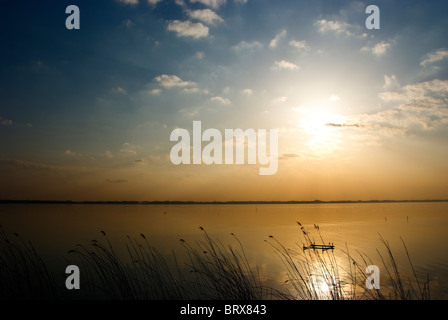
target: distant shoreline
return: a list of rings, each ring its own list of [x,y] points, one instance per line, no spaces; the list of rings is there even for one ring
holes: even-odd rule
[[[69,200],[65,201],[47,200],[0,200],[0,204],[73,204],[77,205],[82,204],[124,205],[247,205],[253,205],[257,204],[261,205],[276,204],[345,204],[343,203],[351,204],[374,203],[413,203],[436,202],[448,202],[448,199],[436,199],[432,200],[336,200],[324,201],[320,200],[308,201],[75,201]]]

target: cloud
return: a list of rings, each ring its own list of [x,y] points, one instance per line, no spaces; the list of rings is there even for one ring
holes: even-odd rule
[[[124,89],[120,87],[115,87],[117,88],[112,88],[111,91],[111,93],[116,94],[121,94],[126,95],[127,93],[128,92]]]
[[[278,45],[280,40],[284,38],[288,32],[284,29],[274,37],[270,42],[269,47],[272,48],[276,48]]]
[[[249,1],[247,0],[234,0],[234,3],[241,4],[245,4]]]
[[[400,86],[397,80],[395,75],[389,75],[391,76],[385,75],[384,78],[384,82],[385,82],[383,86],[384,89],[395,89]]]
[[[301,158],[302,157],[298,154],[292,153],[284,153],[286,154],[282,154],[279,159],[281,160],[285,160],[297,158]]]
[[[134,24],[131,19],[127,19],[123,21],[122,24],[125,28],[130,29],[134,26]]]
[[[180,6],[184,8],[187,6],[184,0],[175,0],[175,2],[174,0],[175,4]]]
[[[67,156],[72,157],[82,157],[82,155],[77,153],[70,150],[65,150],[64,154]]]
[[[361,51],[366,51],[371,53],[378,57],[385,55],[387,51],[391,45],[391,43],[384,41],[382,41],[373,46],[374,47],[364,46],[365,47],[361,48]]]
[[[139,0],[116,0],[116,2],[126,5],[129,5],[134,6],[138,4],[139,2]]]
[[[175,75],[168,75],[164,74],[159,76],[155,77],[155,80],[163,87],[168,89],[175,88],[179,88],[192,87],[196,86],[196,83],[191,81],[183,81],[182,79]]]
[[[283,60],[279,61],[275,61],[273,67],[272,65],[272,69],[277,70],[282,70],[282,69],[286,70],[290,70],[294,71],[295,70],[299,70],[300,68],[299,66],[291,62]]]
[[[35,163],[27,161],[20,160],[6,159],[0,159],[0,166],[6,166],[19,169],[24,169],[36,171],[45,171],[54,169],[55,167],[50,166],[42,164]]]
[[[336,95],[334,95],[334,94],[330,96],[329,100],[333,102],[336,102],[340,100],[340,97]]]
[[[199,51],[195,53],[194,57],[197,59],[201,60],[205,57],[205,53],[201,51]]]
[[[195,93],[199,93],[207,95],[208,94],[208,90],[206,89],[201,89],[197,87],[194,87],[190,88],[185,88],[181,90],[183,91],[181,92],[190,94]]]
[[[329,127],[346,128],[361,128],[365,126],[361,124],[357,124],[339,123],[327,123],[324,125]]]
[[[124,5],[135,6],[136,6],[139,4],[139,0],[115,0],[115,1]],[[152,6],[156,6],[157,4],[158,3],[162,1],[163,0],[145,0],[145,3],[146,1],[148,5]]]
[[[163,0],[147,0],[147,2],[148,4],[153,6],[158,5],[156,4],[160,2]]]
[[[12,120],[4,119],[1,117],[0,118],[0,125],[3,126],[10,126],[14,123],[13,122]]]
[[[261,42],[255,41],[249,42],[242,40],[244,41],[239,42],[237,45],[233,46],[233,49],[237,51],[248,50],[253,51],[251,50],[260,49],[264,46],[260,43]]]
[[[391,45],[390,43],[383,41],[375,45],[372,49],[372,53],[377,56],[385,55],[388,49]]]
[[[448,124],[448,81],[435,79],[435,80],[413,84],[400,87],[395,86],[397,89],[390,91],[382,92],[379,96],[382,101],[392,105],[389,109],[371,114],[363,114],[347,117],[345,123],[329,123],[328,126],[344,128],[355,128],[367,130],[385,136],[397,136],[424,131],[435,130]]]
[[[209,33],[209,29],[201,23],[194,23],[190,21],[185,21],[173,20],[168,23],[167,29],[176,33],[178,37],[190,37],[196,39],[202,38],[203,37],[207,37]]]
[[[448,50],[443,48],[441,48],[434,52],[430,53],[427,54],[422,60],[420,64],[421,66],[426,67],[428,66],[426,65],[432,64],[436,62],[438,62],[448,57]]]
[[[344,34],[348,36],[353,34],[349,31],[349,28],[351,28],[351,25],[345,22],[327,20],[323,19],[315,21],[315,25],[320,33],[324,33],[331,32],[338,34]]]
[[[127,155],[129,155],[133,156],[137,155],[137,150],[136,152],[137,147],[134,145],[127,142],[125,142],[124,144],[123,142],[122,149],[121,148],[120,153]]]
[[[206,6],[211,7],[215,9],[219,9],[221,6],[226,4],[227,2],[227,0],[190,0],[191,3],[200,3]]]
[[[215,97],[210,98],[210,101],[215,102],[217,102],[223,105],[230,105],[231,103],[231,101],[229,99],[218,96],[213,96]]]
[[[160,89],[154,89],[147,92],[150,94],[153,95],[160,95],[161,91]]]
[[[290,46],[295,48],[299,50],[309,50],[310,48],[306,40],[301,41],[291,40],[289,43]]]
[[[110,159],[114,158],[114,156],[111,152],[106,150],[104,154],[105,157]]]
[[[251,96],[253,94],[253,90],[252,90],[248,88],[247,88],[243,90],[242,89],[242,93],[248,96]]]
[[[272,101],[274,104],[278,104],[286,102],[288,98],[285,96],[281,96],[276,98]]]
[[[218,15],[213,11],[209,9],[203,9],[201,10],[187,10],[187,13],[190,18],[198,20],[206,24],[214,26],[220,23],[224,22],[224,20]]]
[[[405,104],[409,103],[413,103],[424,100],[429,99],[448,99],[448,80],[443,80],[436,79],[429,81],[408,85],[401,87],[394,91],[388,91],[380,93],[380,97],[383,101],[388,102],[396,102]]]

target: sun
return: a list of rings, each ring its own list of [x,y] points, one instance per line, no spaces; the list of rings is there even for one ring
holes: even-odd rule
[[[333,125],[339,123],[343,123],[343,117],[335,112],[335,106],[323,104],[317,105],[301,106],[295,110],[299,113],[297,126],[301,129],[307,142],[307,146],[315,153],[321,155],[327,155],[340,148],[340,144],[341,132]]]

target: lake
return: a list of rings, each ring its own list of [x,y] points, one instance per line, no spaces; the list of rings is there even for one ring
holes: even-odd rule
[[[180,265],[188,264],[188,257],[180,239],[192,244],[204,236],[203,228],[211,238],[220,240],[224,246],[239,247],[231,232],[241,241],[249,262],[257,266],[262,282],[280,290],[291,289],[283,262],[269,243],[277,241],[286,247],[300,252],[303,239],[303,232],[298,222],[303,226],[309,237],[317,243],[331,243],[335,245],[334,255],[338,264],[346,264],[348,260],[345,251],[357,256],[360,251],[381,268],[381,283],[387,286],[386,271],[383,267],[378,251],[388,260],[385,248],[379,237],[388,241],[403,277],[412,276],[402,239],[406,245],[416,273],[423,279],[429,274],[432,299],[448,299],[448,202],[397,203],[280,204],[160,205],[50,204],[1,204],[0,223],[10,238],[15,232],[23,239],[30,240],[52,272],[63,273],[67,264],[65,258],[71,259],[68,250],[75,248],[77,244],[89,245],[93,239],[101,240],[103,230],[120,253],[126,256],[126,236],[140,240],[143,233],[153,247],[169,259],[175,254]],[[343,271],[339,276],[343,278]]]

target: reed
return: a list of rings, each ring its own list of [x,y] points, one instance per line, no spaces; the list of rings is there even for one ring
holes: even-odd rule
[[[123,250],[117,250],[105,232],[101,230],[101,237],[86,245],[78,244],[70,252],[66,263],[78,265],[82,271],[82,296],[76,294],[74,298],[91,299],[137,300],[207,300],[211,299],[234,300],[267,300],[276,299],[320,300],[325,299],[338,300],[431,299],[429,275],[424,279],[415,269],[404,241],[402,240],[410,271],[405,273],[397,261],[389,243],[380,237],[384,251],[377,250],[380,264],[357,250],[353,255],[348,248],[335,250],[304,250],[310,243],[325,242],[318,226],[314,225],[316,238],[298,222],[301,238],[295,249],[288,248],[274,236],[269,236],[266,241],[283,263],[286,278],[282,291],[265,285],[257,266],[249,261],[242,243],[236,235],[232,233],[232,244],[224,245],[221,240],[212,237],[201,226],[202,238],[191,243],[181,239],[181,244],[186,254],[185,262],[180,265],[174,252],[169,256],[162,255],[148,240],[143,233],[137,238],[127,237]],[[17,233],[12,240],[0,226],[0,299],[58,299],[67,297],[67,291],[54,274],[50,272],[43,260],[29,241],[24,241]],[[381,290],[368,290],[365,284],[368,277],[366,266],[382,265]],[[341,256],[345,256],[346,263],[342,263]]]
[[[201,297],[209,299],[236,300],[261,300],[282,298],[287,296],[276,290],[266,286],[261,281],[258,267],[250,264],[243,246],[241,242],[234,233],[231,234],[237,244],[236,247],[223,245],[221,241],[212,239],[201,226],[200,229],[203,233],[203,240],[196,241],[193,246],[184,240],[181,241],[188,254],[190,261],[189,265],[196,276],[196,284],[203,289]]]
[[[337,300],[344,299],[345,295],[340,284],[339,270],[339,266],[332,250],[304,250],[304,248],[311,243],[317,242],[310,237],[310,233],[298,222],[303,236],[301,244],[297,244],[297,249],[291,249],[286,247],[274,236],[269,236],[269,240],[265,240],[274,250],[283,263],[288,279],[284,282],[289,284],[292,289],[287,289],[287,293],[295,299],[306,300]],[[325,243],[321,237],[322,243]]]
[[[286,271],[287,279],[284,283],[289,283],[291,288],[286,291],[296,299],[318,300],[322,299],[339,300],[430,300],[430,279],[427,273],[425,281],[422,275],[418,275],[413,265],[409,252],[403,239],[401,239],[407,258],[411,272],[404,276],[396,260],[389,243],[380,236],[380,241],[383,246],[383,253],[377,248],[378,259],[375,263],[371,258],[356,250],[356,256],[350,253],[347,245],[341,252],[347,258],[347,263],[343,264],[340,259],[338,260],[333,250],[304,250],[304,247],[316,242],[315,238],[298,222],[303,236],[301,244],[297,244],[297,249],[286,248],[282,243],[273,236],[269,236],[269,240],[264,240],[271,246],[282,261]],[[380,290],[366,288],[366,282],[370,274],[365,273],[368,265],[377,265],[382,267]],[[318,226],[314,225],[319,234],[318,239],[324,244],[324,240]],[[384,278],[384,270],[386,275]]]
[[[174,272],[161,253],[157,249],[150,245],[144,234],[140,234],[141,241],[127,237],[126,250],[128,255],[126,260],[118,254],[104,231],[102,231],[102,241],[92,240],[90,246],[77,245],[76,249],[68,251],[71,255],[75,255],[76,259],[80,264],[82,269],[87,271],[85,282],[88,290],[88,297],[94,299],[100,297],[104,299],[125,300],[173,300],[188,299],[192,297],[184,285],[185,281],[175,261],[174,265],[178,272]]]
[[[36,251],[31,242],[26,242],[15,232],[12,239],[8,236],[0,224],[0,299],[57,299],[55,280],[48,269],[45,263]]]

